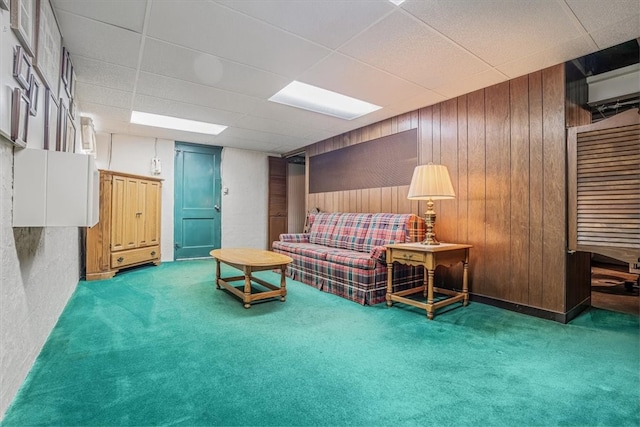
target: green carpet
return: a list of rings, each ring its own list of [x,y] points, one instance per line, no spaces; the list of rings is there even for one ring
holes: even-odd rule
[[[240,301],[213,284],[215,264],[210,260],[173,262],[128,271],[106,281],[80,282],[4,419],[2,426],[47,425],[63,426],[108,425],[306,425],[561,426],[640,426],[640,338],[638,317],[591,309],[566,326],[476,303],[443,311],[430,322],[421,310],[403,305],[366,307],[289,280],[287,302],[269,301],[244,309]],[[273,281],[279,277],[270,271],[258,275]]]

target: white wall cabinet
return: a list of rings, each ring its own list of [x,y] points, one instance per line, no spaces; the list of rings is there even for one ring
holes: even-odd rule
[[[95,165],[94,158],[90,155],[34,149],[16,150],[14,156],[13,227],[33,227],[66,226],[91,227],[99,221],[99,173]]]

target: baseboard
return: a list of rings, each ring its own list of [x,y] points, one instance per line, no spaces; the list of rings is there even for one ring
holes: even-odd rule
[[[589,296],[570,310],[565,314],[566,321],[562,323],[568,323],[576,317],[581,313],[591,307],[591,296]]]
[[[565,324],[569,322],[591,305],[591,298],[589,297],[566,313],[557,312],[529,306],[497,299],[480,295],[470,294],[470,300],[473,301],[520,313]]]

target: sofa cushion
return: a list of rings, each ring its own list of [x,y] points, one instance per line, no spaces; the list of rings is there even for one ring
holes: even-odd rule
[[[402,243],[408,241],[406,228],[410,219],[415,216],[411,214],[397,214],[383,213],[381,214],[373,214],[371,220],[364,242],[364,251],[369,252],[373,247],[394,243]]]
[[[364,213],[344,213],[340,215],[333,232],[332,245],[337,248],[357,251],[362,252],[367,231],[371,220],[372,214]]]
[[[333,263],[354,268],[365,270],[371,270],[376,268],[375,261],[368,253],[352,251],[353,250],[339,250],[337,251],[329,252],[326,257],[326,260]]]
[[[335,248],[309,243],[298,243],[274,241],[272,248],[279,253],[291,253],[307,257],[309,258],[322,260],[326,259],[327,254],[335,250]]]
[[[336,213],[319,213],[314,216],[309,235],[309,242],[311,243],[328,246],[332,246],[333,232],[340,214]]]

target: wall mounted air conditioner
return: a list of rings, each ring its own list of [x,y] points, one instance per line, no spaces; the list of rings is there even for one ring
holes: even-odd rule
[[[640,96],[640,64],[634,64],[629,66],[592,76],[587,77],[588,91],[588,102],[590,106],[595,106],[607,103],[626,100]]]
[[[95,153],[95,142],[96,140],[95,135],[95,131],[93,121],[90,117],[81,116],[81,129],[82,143],[82,147],[85,152],[91,153]]]

